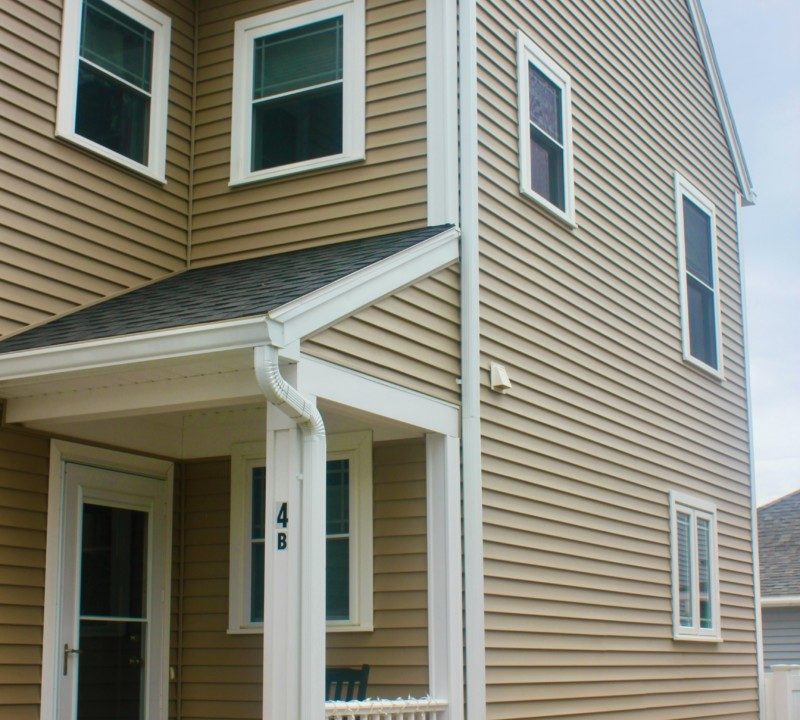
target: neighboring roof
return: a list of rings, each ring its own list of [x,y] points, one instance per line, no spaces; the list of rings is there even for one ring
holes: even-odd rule
[[[777,596],[800,595],[800,490],[788,495],[758,509],[759,546],[761,590],[762,596]]]
[[[0,354],[152,331],[256,316],[273,310],[433,237],[453,227],[448,224],[415,230],[187,270],[80,310],[0,341]]]
[[[743,199],[745,205],[753,205],[756,200],[756,193],[750,176],[726,91],[722,79],[709,29],[699,0],[687,0],[704,63],[708,74],[711,87]]]

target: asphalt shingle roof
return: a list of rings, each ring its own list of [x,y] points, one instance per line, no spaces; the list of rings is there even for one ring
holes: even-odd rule
[[[11,352],[157,330],[253,316],[266,313],[379,261],[441,233],[452,225],[441,225],[409,231],[188,270],[48,322],[0,342],[0,354]]]
[[[757,512],[758,520],[761,592],[764,596],[800,595],[800,489],[768,505],[759,508]]]

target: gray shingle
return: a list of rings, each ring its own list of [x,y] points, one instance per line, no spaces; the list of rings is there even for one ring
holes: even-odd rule
[[[441,225],[404,232],[188,270],[46,323],[0,342],[0,353],[5,353],[143,332],[253,316],[267,312],[441,233],[452,225]]]
[[[761,590],[762,596],[800,595],[800,490],[799,490],[757,510],[758,522]]]

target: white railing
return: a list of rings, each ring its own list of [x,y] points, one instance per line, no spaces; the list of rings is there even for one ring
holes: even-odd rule
[[[362,701],[329,701],[325,703],[325,719],[350,720],[438,720],[442,711],[446,710],[448,705],[447,701],[428,698],[419,699],[410,698],[394,700],[370,699]]]
[[[766,720],[800,720],[800,665],[774,665],[765,674],[765,700]]]

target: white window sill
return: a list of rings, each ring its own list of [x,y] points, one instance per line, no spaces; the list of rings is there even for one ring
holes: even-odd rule
[[[676,633],[672,635],[674,641],[702,642],[709,643],[722,643],[724,639],[719,635],[701,635]]]
[[[326,633],[343,633],[370,632],[374,631],[373,623],[360,625],[350,624],[338,624],[328,623],[326,626]],[[226,631],[228,635],[258,635],[263,634],[263,626],[251,626],[238,628],[234,627],[228,627]]]
[[[578,227],[573,214],[567,213],[532,191],[528,188],[521,185],[520,190],[522,195],[560,223],[574,232]]]
[[[315,171],[346,164],[361,162],[365,160],[365,153],[343,154],[294,163],[292,164],[249,173],[236,176],[232,169],[229,187],[234,187],[272,180],[278,178]]]
[[[711,378],[716,380],[721,383],[725,380],[723,369],[716,369],[697,359],[688,353],[684,353],[683,358],[685,364]]]
[[[163,169],[157,172],[150,167],[137,162],[125,156],[115,152],[95,142],[75,133],[64,133],[56,131],[56,137],[66,142],[121,167],[162,184],[166,184],[166,177]]]

